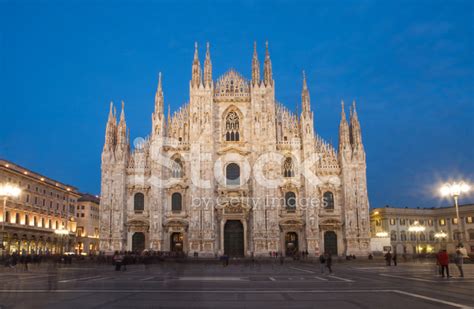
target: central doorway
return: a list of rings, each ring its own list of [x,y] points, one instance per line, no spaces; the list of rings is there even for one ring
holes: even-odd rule
[[[240,220],[229,220],[225,223],[224,230],[224,253],[230,257],[244,257],[244,235],[243,226]]]
[[[132,251],[141,253],[145,248],[145,237],[144,233],[140,232],[135,232],[132,237]]]
[[[293,256],[298,253],[299,248],[298,245],[298,234],[295,232],[287,232],[285,236],[285,252],[286,256]]]
[[[335,232],[333,231],[326,231],[324,234],[324,251],[327,253],[331,253],[332,255],[336,255],[338,254],[337,245],[337,236]]]
[[[170,248],[172,252],[182,252],[183,250],[183,233],[176,232],[171,234],[171,243]]]

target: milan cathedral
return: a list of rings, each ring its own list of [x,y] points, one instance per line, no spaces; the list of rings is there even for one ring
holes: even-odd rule
[[[301,99],[301,114],[294,114],[275,99],[275,85],[272,74],[272,64],[267,42],[262,73],[255,44],[251,64],[251,81],[232,69],[216,80],[212,76],[212,63],[208,43],[202,71],[196,43],[189,87],[189,102],[172,115],[164,113],[164,98],[161,73],[158,81],[150,136],[131,147],[123,103],[118,123],[115,107],[111,104],[106,129],[101,168],[100,247],[102,251],[129,250],[140,251],[147,250],[173,252],[190,255],[211,256],[226,254],[232,256],[268,256],[270,251],[292,256],[306,251],[312,256],[328,251],[335,255],[367,255],[369,251],[369,207],[366,177],[366,159],[355,102],[351,107],[348,122],[342,102],[338,150],[324,140],[315,132],[309,92],[304,72]]]

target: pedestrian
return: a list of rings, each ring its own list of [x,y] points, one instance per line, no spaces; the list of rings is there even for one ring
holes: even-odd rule
[[[392,255],[389,250],[385,255],[384,257],[385,257],[386,264],[387,266],[391,266]]]
[[[440,251],[437,255],[437,261],[441,268],[441,274],[444,279],[445,276],[445,269],[447,278],[449,278],[451,277],[449,273],[449,257],[446,250],[444,249],[445,250],[440,250]]]
[[[462,253],[459,247],[456,251],[455,257],[454,260],[457,267],[460,273],[460,277],[464,277],[463,266],[464,258]]]
[[[115,269],[116,271],[120,271],[121,269],[123,258],[123,256],[117,251],[115,251],[113,258],[114,266],[115,264]]]
[[[326,262],[326,266],[328,269],[329,270],[329,274],[332,274],[332,258],[331,253],[329,250],[326,254],[325,258]]]
[[[326,268],[326,259],[324,255],[325,254],[320,254],[319,258],[320,266],[320,270],[321,274],[324,274],[325,266]]]
[[[394,266],[397,266],[397,253],[395,250],[394,253],[392,257],[393,262]]]

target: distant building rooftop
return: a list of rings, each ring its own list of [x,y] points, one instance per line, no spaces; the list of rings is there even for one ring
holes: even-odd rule
[[[81,193],[81,197],[78,200],[78,202],[93,202],[97,204],[100,204],[100,200],[99,196],[94,195],[87,193]]]

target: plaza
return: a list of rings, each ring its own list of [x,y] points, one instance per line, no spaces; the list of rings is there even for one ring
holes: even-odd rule
[[[320,273],[319,262],[310,260],[302,261],[285,260],[284,265],[274,258],[253,261],[249,260],[231,260],[229,266],[223,267],[218,260],[171,260],[150,265],[146,268],[142,264],[128,265],[126,271],[117,271],[109,264],[74,263],[70,265],[55,265],[44,263],[39,266],[33,266],[27,271],[3,268],[0,274],[0,306],[8,308],[30,308],[34,307],[49,308],[143,308],[147,307],[186,308],[289,308],[318,308],[322,307],[343,308],[472,308],[472,291],[474,287],[474,264],[465,264],[465,278],[459,278],[455,267],[451,265],[452,279],[443,279],[438,276],[433,261],[399,263],[396,267],[388,267],[380,260],[367,260],[335,261],[332,275]]]

